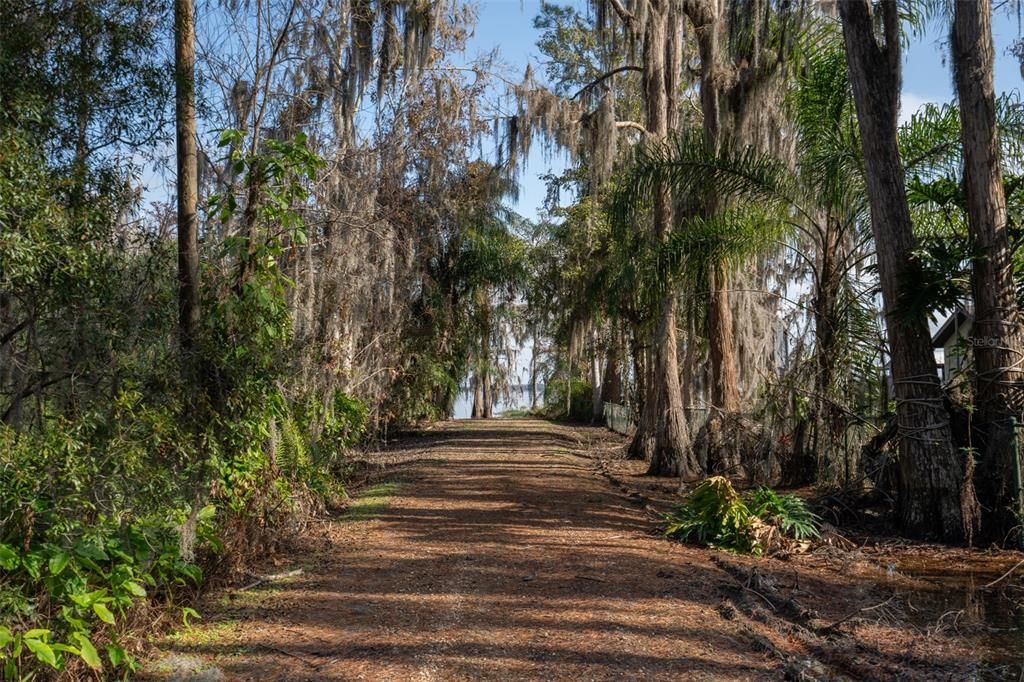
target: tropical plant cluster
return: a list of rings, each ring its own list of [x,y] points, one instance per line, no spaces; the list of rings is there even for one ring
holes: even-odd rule
[[[780,538],[801,541],[819,537],[819,519],[798,496],[780,493],[763,486],[740,495],[726,477],[714,476],[704,480],[689,493],[685,501],[666,516],[666,535],[684,542],[693,542],[717,549],[747,553],[760,554],[766,550],[778,548],[781,543]]]

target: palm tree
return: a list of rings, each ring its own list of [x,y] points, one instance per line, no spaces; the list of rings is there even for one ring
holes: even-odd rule
[[[667,182],[679,198],[715,191],[723,208],[708,218],[692,217],[672,239],[672,270],[684,276],[688,291],[704,291],[716,274],[728,276],[733,267],[783,242],[795,252],[810,277],[811,307],[815,328],[812,450],[819,452],[818,470],[822,469],[839,443],[845,425],[838,397],[839,375],[835,367],[844,344],[850,342],[851,323],[863,301],[853,276],[863,257],[864,238],[857,228],[864,209],[855,147],[856,130],[841,51],[833,48],[811,55],[805,72],[800,76],[790,101],[797,141],[797,168],[791,169],[771,155],[727,142],[720,144],[717,151],[706,143],[706,137],[694,133],[675,137],[669,145],[647,146],[637,157],[615,201],[620,218],[647,200],[654,182]],[[735,466],[735,454],[723,454],[723,467]]]
[[[711,219],[690,218],[673,237],[671,245],[649,269],[646,276],[664,279],[668,272],[689,291],[701,291],[717,259],[736,266],[781,240],[802,261],[810,281],[810,312],[814,323],[813,378],[810,388],[812,430],[809,446],[818,458],[804,473],[823,476],[835,463],[849,419],[864,420],[852,414],[853,384],[865,384],[847,369],[866,355],[872,355],[877,339],[869,306],[871,289],[862,280],[861,271],[871,252],[871,233],[862,228],[870,222],[859,136],[844,53],[838,43],[824,39],[815,51],[807,51],[807,63],[787,101],[796,136],[796,165],[792,169],[770,155],[726,143],[713,151],[697,133],[677,136],[668,144],[644,146],[620,184],[612,209],[620,224],[644,205],[657,183],[667,184],[678,197],[699,195],[713,188],[727,207]],[[908,173],[933,172],[956,164],[958,120],[950,108],[928,108],[900,131],[900,145],[909,161]],[[1003,118],[1016,124],[1017,107],[1000,106]],[[726,468],[737,464],[727,452],[717,464]]]

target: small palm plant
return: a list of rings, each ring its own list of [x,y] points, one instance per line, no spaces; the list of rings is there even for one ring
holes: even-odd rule
[[[769,524],[778,528],[783,535],[799,540],[806,540],[820,537],[819,526],[820,518],[809,509],[803,500],[792,494],[779,494],[768,487],[760,487],[747,495],[747,504],[752,514]]]
[[[766,538],[782,536],[797,540],[806,540],[819,537],[819,517],[809,510],[805,502],[794,495],[780,494],[764,486],[741,496],[724,476],[708,477],[694,489],[683,503],[667,515],[666,535],[684,542],[692,542],[713,548],[744,553],[761,554],[766,548]],[[774,530],[770,533],[765,532],[766,527]]]
[[[715,476],[706,479],[694,489],[686,501],[667,516],[666,535],[684,542],[694,542],[716,548],[744,552],[756,552],[757,546],[752,530],[752,513],[740,495],[725,477]]]

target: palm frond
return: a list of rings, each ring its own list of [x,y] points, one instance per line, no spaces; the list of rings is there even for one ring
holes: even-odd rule
[[[927,104],[912,115],[909,121],[901,126],[899,132],[900,151],[907,173],[924,177],[948,176],[959,177],[962,163],[962,147],[960,135],[959,106],[955,103]],[[1019,93],[1002,94],[996,101],[996,114],[1003,159],[1018,159],[1024,151],[1024,105],[1021,101]]]
[[[773,204],[798,205],[797,187],[791,172],[777,158],[750,147],[741,147],[727,143],[716,152],[707,145],[699,131],[689,131],[672,136],[667,142],[642,144],[628,169],[621,179],[610,201],[610,214],[619,226],[627,224],[637,211],[650,204],[656,192],[667,186],[675,196],[694,198],[714,196],[719,202],[742,199]]]
[[[812,190],[818,204],[855,209],[858,213],[864,210],[861,149],[854,105],[848,79],[845,54],[840,43],[834,42],[827,45],[819,52],[808,57],[806,68],[797,76],[797,85],[786,99],[797,130],[798,174],[803,185]]]

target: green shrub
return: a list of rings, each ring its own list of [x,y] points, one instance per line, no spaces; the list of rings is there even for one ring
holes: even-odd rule
[[[768,523],[777,527],[784,535],[800,540],[820,537],[818,526],[820,520],[818,516],[811,512],[803,500],[791,494],[780,495],[770,488],[759,487],[747,496],[747,504],[753,514]]]
[[[566,411],[567,383],[565,379],[552,379],[546,383],[544,391],[544,412],[550,417],[579,422],[592,422],[592,385],[588,382],[577,379],[571,380],[571,398],[568,412]]]
[[[168,604],[195,591],[204,576],[199,564],[215,565],[225,553],[229,561],[281,527],[304,490],[323,497],[336,493],[340,474],[314,456],[309,423],[300,419],[278,391],[251,394],[237,389],[222,413],[213,413],[208,424],[187,429],[182,406],[172,399],[157,405],[137,391],[125,390],[107,409],[84,413],[73,419],[52,417],[41,430],[22,433],[0,425],[0,668],[3,679],[26,679],[42,671],[85,665],[108,676],[116,669],[131,671],[136,664],[130,655],[128,614],[139,603],[156,597]],[[336,394],[321,443],[351,446],[365,434],[366,408],[356,400]],[[195,500],[189,481],[201,481],[209,492],[194,521],[196,563],[181,558],[181,535]],[[275,424],[278,444],[276,467],[267,454]]]
[[[169,464],[182,465],[173,415],[165,409],[143,407],[136,392],[121,393],[109,413],[88,413],[75,420],[53,419],[42,432],[19,433],[0,426],[0,590],[0,656],[4,679],[24,679],[40,669],[63,669],[77,659],[92,669],[133,668],[135,664],[120,640],[125,618],[134,605],[150,596],[170,595],[177,586],[195,588],[202,577],[199,567],[180,558],[178,532],[186,514],[186,504],[174,494],[175,483],[165,467]],[[200,512],[196,531],[201,544],[214,539],[214,507]]]
[[[685,542],[694,542],[715,548],[746,552],[756,552],[757,544],[751,531],[751,512],[729,481],[723,477],[715,476],[705,480],[692,491],[684,504],[679,506],[668,516],[667,535]]]
[[[684,542],[693,542],[714,548],[746,553],[760,554],[765,549],[764,544],[767,534],[763,532],[763,528],[775,529],[784,536],[799,540],[818,537],[818,517],[809,510],[803,500],[793,495],[781,495],[764,486],[741,496],[725,477],[716,476],[705,479],[690,493],[685,502],[667,515],[666,535]]]
[[[346,472],[346,452],[366,438],[369,411],[365,403],[340,391],[335,391],[329,405],[325,405],[314,399],[308,398],[295,405],[285,407],[278,423],[278,465],[288,480],[300,482],[322,498],[326,499],[343,492],[342,480]]]
[[[357,444],[362,440],[366,433],[368,413],[368,408],[363,402],[339,390],[334,393],[331,410],[326,417],[320,441],[321,447],[340,452]]]

